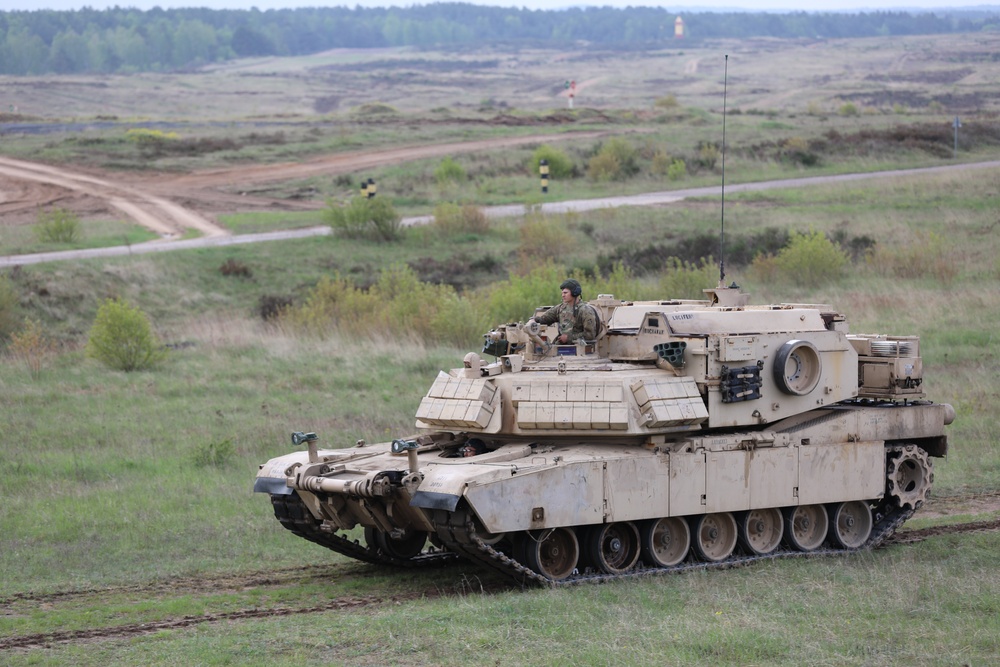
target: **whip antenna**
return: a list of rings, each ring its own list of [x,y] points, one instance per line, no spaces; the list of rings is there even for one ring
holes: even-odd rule
[[[724,219],[725,201],[725,166],[726,144],[726,110],[728,75],[728,53],[725,57],[724,80],[723,132],[722,149],[722,168],[721,209],[721,226],[720,249],[720,287],[725,286],[724,251],[725,253],[725,228]]]
[[[726,283],[726,93],[729,87],[729,55],[727,52],[725,71],[722,78],[722,234],[719,240],[719,287],[724,287]]]

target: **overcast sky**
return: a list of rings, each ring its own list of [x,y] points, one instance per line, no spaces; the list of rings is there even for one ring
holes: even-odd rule
[[[967,0],[813,0],[807,3],[800,0],[697,0],[680,3],[670,3],[653,0],[587,0],[580,2],[572,0],[462,0],[484,5],[524,7],[535,9],[551,9],[572,6],[656,6],[678,11],[704,11],[734,9],[757,11],[799,11],[805,9],[809,11],[857,11],[949,8],[998,7],[997,2],[978,2]],[[133,7],[144,10],[152,8],[205,7],[216,9],[247,9],[255,7],[261,10],[307,6],[407,6],[415,4],[434,4],[429,2],[414,2],[410,0],[352,0],[348,1],[292,0],[0,0],[0,10],[23,10],[46,9],[71,10],[86,7],[101,9],[114,6]]]

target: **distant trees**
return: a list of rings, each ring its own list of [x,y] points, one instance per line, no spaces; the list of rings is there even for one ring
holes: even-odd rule
[[[320,7],[272,10],[153,9],[146,11],[118,7],[102,10],[57,11],[53,10],[0,12],[0,74],[25,75],[56,73],[166,71],[239,57],[302,55],[337,47],[431,46],[504,41],[559,44],[580,41],[631,48],[661,45],[673,38],[674,12],[654,7],[579,7],[556,11],[481,6],[463,3],[432,3],[407,7],[376,8]],[[728,37],[828,38],[968,32],[1000,28],[1000,13],[977,10],[958,10],[945,13],[917,12],[803,13],[683,13],[688,40]]]

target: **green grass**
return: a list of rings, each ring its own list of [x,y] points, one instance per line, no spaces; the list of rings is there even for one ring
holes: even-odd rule
[[[844,558],[767,563],[745,569],[558,590],[476,592],[480,578],[461,568],[398,576],[405,583],[396,586],[381,568],[349,566],[343,577],[323,581],[318,572],[280,594],[269,587],[196,596],[180,580],[177,592],[157,592],[152,603],[140,603],[126,592],[107,596],[99,611],[88,611],[89,598],[55,604],[56,609],[33,611],[27,602],[13,605],[18,632],[114,625],[123,616],[150,622],[170,615],[216,613],[252,606],[310,606],[347,591],[364,580],[365,593],[379,595],[436,582],[443,597],[262,620],[203,624],[133,638],[55,646],[7,655],[8,664],[197,664],[506,665],[823,665],[827,664],[947,666],[957,664],[990,664],[1000,648],[1000,583],[993,569],[1000,538],[992,533],[958,538],[935,538],[918,544]]]
[[[0,227],[0,255],[12,255],[51,252],[66,250],[104,247],[122,245],[132,245],[159,238],[159,235],[139,226],[119,220],[95,219],[97,220],[80,220],[80,239],[72,243],[49,243],[40,241],[33,225],[9,226]]]

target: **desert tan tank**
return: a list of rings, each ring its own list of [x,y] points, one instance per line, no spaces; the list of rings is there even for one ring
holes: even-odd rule
[[[622,301],[605,294],[591,302],[602,318],[597,340],[568,346],[550,344],[556,327],[509,323],[486,334],[483,352],[466,354],[461,368],[439,373],[416,411],[417,434],[382,443],[320,448],[315,433],[292,434],[299,451],[267,461],[258,473],[254,490],[270,495],[277,520],[297,535],[359,560],[412,567],[464,557],[497,569],[522,582],[563,583],[660,573],[689,568],[724,567],[753,560],[878,546],[926,500],[933,481],[932,459],[947,454],[945,428],[956,416],[950,405],[926,402],[918,337],[850,334],[845,316],[827,306],[796,304],[752,305],[737,288],[706,289],[706,300]]]

